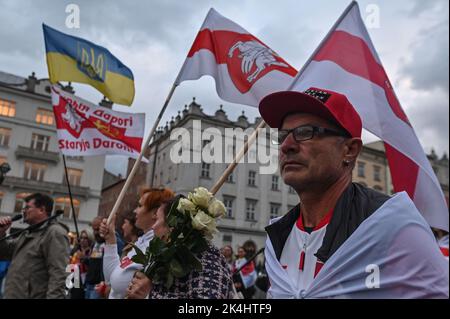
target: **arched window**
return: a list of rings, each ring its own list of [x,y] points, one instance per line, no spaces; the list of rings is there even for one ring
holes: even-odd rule
[[[69,197],[60,197],[55,199],[55,211],[58,210],[63,210],[64,212],[63,216],[66,218],[73,218],[72,213],[70,199]],[[79,213],[79,211],[80,201],[74,198],[73,201],[76,217],[78,217]]]

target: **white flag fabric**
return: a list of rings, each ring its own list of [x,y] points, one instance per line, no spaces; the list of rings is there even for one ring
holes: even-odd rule
[[[290,279],[286,271],[278,261],[269,238],[266,242],[266,268],[270,281],[271,286],[267,294],[274,298],[352,298],[359,299],[442,298],[449,298],[449,272],[448,263],[442,255],[436,243],[434,236],[426,222],[404,191],[395,195],[364,221],[360,225],[355,231],[326,262],[307,290],[300,290],[296,288],[294,281]]]
[[[396,96],[359,13],[358,3],[353,2],[341,21],[330,33],[328,37],[318,49],[312,58],[311,62],[297,76],[292,85],[292,91],[303,91],[311,87],[323,88],[344,94],[354,106],[362,119],[363,127],[383,140],[385,145],[395,192],[406,191],[413,200],[415,205],[425,218],[430,226],[449,231],[449,213],[447,204],[439,182],[413,129]]]
[[[58,145],[63,155],[76,156],[115,155],[125,155],[136,159],[140,154],[145,124],[145,113],[132,113],[118,112],[104,107],[98,106],[62,90],[56,86],[52,86],[52,102],[57,130]]]
[[[186,80],[195,80],[205,75],[210,75],[215,79],[217,93],[223,99],[230,102],[248,105],[257,107],[263,97],[274,92],[287,89],[298,72],[262,42],[237,24],[221,15],[211,8],[191,48],[175,83],[177,85]]]

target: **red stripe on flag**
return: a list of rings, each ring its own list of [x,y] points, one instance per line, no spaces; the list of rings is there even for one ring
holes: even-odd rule
[[[440,247],[440,249],[443,255],[447,257],[449,257],[449,248],[444,247]]]
[[[304,269],[305,257],[305,253],[303,250],[300,255],[299,266],[299,270],[303,271]]]
[[[214,55],[216,59],[216,64],[227,64],[227,59],[228,51],[238,39],[241,40],[252,40],[256,39],[252,35],[248,34],[242,34],[234,32],[228,31],[212,31],[208,29],[204,29],[199,32],[188,54],[188,58],[190,58],[197,52],[203,49],[211,51]]]
[[[324,264],[325,263],[323,263],[319,261],[317,261],[316,264],[314,274],[314,278],[315,278],[322,268]]]
[[[325,43],[314,58],[315,61],[322,61],[326,60],[334,62],[347,71],[353,74],[364,78],[379,86],[385,91],[386,97],[391,108],[398,118],[410,125],[408,118],[401,107],[396,97],[387,75],[383,67],[376,60],[366,42],[360,38],[343,31],[335,31]]]
[[[393,183],[395,192],[402,191],[406,191],[412,200],[414,197],[416,186],[419,169],[418,165],[402,153],[398,151],[387,143],[384,143],[386,151],[386,155],[388,160]]]

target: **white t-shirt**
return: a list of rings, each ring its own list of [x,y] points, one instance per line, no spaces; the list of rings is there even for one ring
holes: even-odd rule
[[[303,225],[301,213],[295,225],[293,226],[284,246],[280,259],[280,263],[286,271],[298,290],[306,290],[309,286],[324,264],[318,260],[314,255],[322,245],[327,226],[332,216],[332,212],[329,212],[322,220],[310,233],[306,232]]]
[[[131,281],[136,271],[142,270],[142,265],[132,262],[131,258],[136,254],[134,248],[124,257],[120,260],[117,250],[117,244],[105,245],[103,264],[103,268],[105,279],[111,286],[111,290],[109,295],[109,299],[123,299],[129,284]],[[134,243],[144,254],[150,242],[153,239],[154,235],[153,229],[138,238],[139,239]]]

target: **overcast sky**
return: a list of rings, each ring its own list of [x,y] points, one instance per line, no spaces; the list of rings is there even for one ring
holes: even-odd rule
[[[283,1],[264,0],[234,1],[178,0],[120,1],[116,0],[76,1],[48,0],[37,1],[15,0],[0,0],[0,70],[25,77],[35,70],[38,79],[48,77],[45,59],[45,51],[41,24],[45,23],[63,32],[81,37],[107,48],[133,71],[137,93],[132,107],[114,106],[115,110],[146,113],[146,133],[150,129],[176,77],[190,47],[210,7],[214,7],[218,12],[240,25],[265,43],[296,68],[300,69],[348,4],[350,0]],[[369,33],[398,97],[426,152],[434,148],[439,155],[449,151],[449,5],[447,0],[372,0],[358,2],[364,20],[372,12],[374,4],[379,12],[379,28],[369,28]],[[252,122],[258,114],[257,108],[225,102],[217,96],[213,78],[205,77],[197,81],[183,82],[176,90],[162,123],[166,122],[195,97],[206,113],[211,115],[222,103],[230,119],[235,120],[243,110]],[[66,6],[72,2],[80,7],[80,29],[70,29],[66,27]],[[77,95],[97,103],[103,96],[88,85],[74,84]],[[124,173],[124,158],[107,159],[107,168],[117,173]],[[375,137],[364,134],[365,142],[372,141]]]

